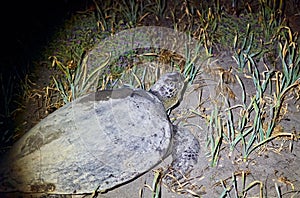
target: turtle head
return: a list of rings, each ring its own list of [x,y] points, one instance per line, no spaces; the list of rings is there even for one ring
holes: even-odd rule
[[[183,92],[185,85],[184,77],[178,72],[170,72],[172,73],[167,73],[160,77],[156,83],[151,87],[149,91],[153,94],[157,96],[163,103],[166,110],[167,110],[173,107],[181,100]]]

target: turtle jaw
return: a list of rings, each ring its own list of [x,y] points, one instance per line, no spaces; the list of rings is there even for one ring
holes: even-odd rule
[[[165,99],[163,100],[163,104],[166,110],[166,111],[173,108],[174,107],[178,104],[180,103],[179,97],[173,97],[175,98]]]

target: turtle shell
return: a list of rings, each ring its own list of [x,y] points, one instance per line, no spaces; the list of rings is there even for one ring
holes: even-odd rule
[[[90,193],[96,190],[101,191],[110,189],[132,180],[149,170],[160,162],[166,156],[171,142],[172,128],[162,102],[154,95],[144,90],[123,88],[121,89],[101,91],[84,96],[68,104],[49,115],[22,137],[13,147],[2,161],[0,173],[0,184],[1,191],[41,192],[54,193]]]

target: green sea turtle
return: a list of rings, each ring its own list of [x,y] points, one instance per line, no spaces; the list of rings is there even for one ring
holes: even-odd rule
[[[171,153],[173,157],[172,167],[185,174],[197,162],[197,158],[200,147],[196,138],[184,128],[173,126],[168,117],[166,111],[176,105],[181,98],[184,87],[184,79],[180,73],[173,72],[164,74],[148,91],[140,89],[122,88],[118,89],[101,91],[83,96],[66,105],[49,115],[22,137],[2,159],[0,170],[0,192],[10,192],[58,194],[76,194],[100,192],[115,188],[133,180],[158,164]]]

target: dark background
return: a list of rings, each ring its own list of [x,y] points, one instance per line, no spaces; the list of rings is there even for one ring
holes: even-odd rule
[[[14,122],[16,114],[19,114],[19,111],[15,114],[11,113],[20,107],[22,96],[24,93],[24,84],[26,75],[32,74],[37,61],[46,45],[52,39],[55,32],[72,13],[78,10],[84,10],[90,0],[41,0],[39,1],[33,0],[22,1],[11,1],[3,2],[1,6],[0,17],[1,30],[0,43],[1,47],[0,58],[0,140],[0,149],[6,145],[11,143],[6,140],[12,140],[11,136],[16,127]]]
[[[1,72],[7,74],[13,72],[21,73],[28,65],[43,44],[47,43],[47,39],[51,36],[54,27],[60,24],[69,13],[72,5],[64,0],[34,1],[10,1],[3,6],[2,6],[1,17],[1,30],[2,34],[1,39],[2,50],[1,55]],[[13,71],[18,70],[20,71]]]

